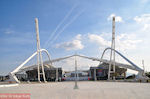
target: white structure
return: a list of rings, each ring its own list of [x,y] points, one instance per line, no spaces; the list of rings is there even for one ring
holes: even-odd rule
[[[112,40],[111,47],[110,60],[108,72],[108,80],[110,80],[110,74],[112,73],[113,74],[113,78],[115,81],[115,75],[114,77],[115,71],[115,51],[114,52],[115,49],[115,16],[113,17],[112,28]],[[113,61],[113,71],[111,71],[112,59]],[[114,50],[112,50],[113,48]]]
[[[115,62],[116,65],[121,67],[124,68],[130,69],[133,70],[138,71],[138,75],[137,75],[136,79],[145,79],[144,74],[143,76],[144,71],[128,59],[119,52],[113,49],[111,50],[113,50],[124,59],[129,63],[130,63],[130,65],[121,63]],[[56,59],[50,60],[50,56],[49,59],[49,61],[46,61],[43,63],[44,65],[47,64],[47,66],[51,65],[51,63],[60,61],[65,59],[70,58],[75,56],[80,57],[87,59],[94,60],[92,61],[97,61],[106,63],[110,63],[110,61],[105,59],[103,59],[103,57],[106,51],[112,49],[110,48],[106,48],[103,52],[101,59],[99,58],[89,57],[81,55],[73,55],[69,56]],[[11,80],[18,82],[20,81],[16,78],[15,74],[19,72],[25,71],[36,67],[36,65],[35,65],[28,67],[23,67],[26,63],[32,59],[36,54],[37,56],[37,52],[36,52],[31,55],[33,56],[31,56],[19,66],[13,71],[8,75],[12,78],[9,80],[13,81]],[[39,50],[42,52],[42,51],[46,52],[49,57],[49,54],[48,54],[47,50],[43,49]],[[112,63],[114,63],[113,60]]]
[[[19,83],[20,83],[20,82],[15,75],[16,73],[21,72],[27,70],[31,68],[35,68],[31,66],[29,67],[22,67],[27,63],[36,55],[37,55],[37,52],[36,52],[34,53],[20,65],[14,70],[13,71],[9,73],[9,77],[10,77],[9,81],[15,81]],[[40,49],[40,52],[45,52],[48,56],[50,64],[51,64],[50,57],[50,55],[46,49]]]
[[[45,83],[46,81],[44,69],[43,63],[42,54],[40,50],[41,49],[40,46],[40,42],[39,33],[38,20],[39,19],[35,18],[36,30],[37,44],[37,58],[38,72],[38,80],[40,83],[40,76],[41,74]],[[42,74],[40,71],[40,66],[41,64]]]
[[[39,19],[35,18],[36,29],[36,33],[37,45],[37,52],[34,53],[25,61],[13,71],[9,73],[10,80],[9,78],[10,81],[15,81],[19,83],[20,83],[20,82],[15,75],[16,73],[20,72],[24,65],[28,62],[36,55],[37,55],[37,62],[38,68],[37,66],[38,70],[38,80],[40,83],[40,75],[42,75],[45,83],[46,81],[45,76],[43,63],[42,54],[41,52],[43,51],[46,52],[46,53],[48,56],[50,64],[51,64],[50,60],[50,56],[47,50],[43,49],[40,48],[40,42],[39,35],[38,20]],[[41,64],[42,72],[43,73],[40,73],[40,66]]]
[[[75,55],[75,84],[74,89],[78,89],[77,81],[78,79],[77,66],[77,60]]]
[[[108,79],[110,79],[110,73],[115,73],[115,63],[118,66],[125,68],[131,69],[139,72],[138,73],[138,74],[136,78],[139,79],[145,79],[145,76],[143,75],[144,71],[132,62],[119,52],[115,50],[115,17],[113,17],[113,21],[112,36],[112,43],[111,48],[106,48],[103,52],[102,57],[101,55],[101,59],[92,57],[89,57],[81,55],[77,55],[77,54],[65,57],[52,60],[50,60],[50,56],[47,50],[45,49],[41,49],[40,46],[39,32],[38,25],[38,21],[37,17],[35,20],[36,26],[37,45],[37,51],[34,53],[26,60],[13,71],[9,73],[10,81],[15,81],[19,83],[20,82],[15,75],[16,73],[20,72],[34,68],[35,68],[36,65],[35,65],[28,67],[23,67],[26,63],[30,61],[35,55],[37,55],[38,75],[38,79],[40,82],[40,75],[42,75],[45,82],[46,82],[44,70],[44,68],[43,64],[48,67],[53,63],[51,62],[56,62],[72,57],[76,56],[88,59],[95,61],[103,62],[105,63],[109,63],[109,68]],[[131,64],[129,65],[116,62],[115,61],[115,53],[117,53],[119,55],[129,63]],[[107,50],[111,50],[110,60],[106,60],[102,58]],[[42,53],[41,53],[42,51],[46,52],[47,56],[48,54],[49,61],[45,61],[44,64],[42,58]],[[111,64],[113,64],[113,71],[111,71]],[[41,64],[42,72],[43,73],[40,73],[40,66]],[[75,64],[76,65],[77,65],[76,61]],[[112,58],[113,55],[113,60]]]

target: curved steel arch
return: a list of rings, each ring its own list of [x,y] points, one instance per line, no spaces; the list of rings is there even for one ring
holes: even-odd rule
[[[15,75],[15,73],[16,73],[28,62],[36,55],[37,55],[37,52],[34,53],[20,65],[14,70],[11,72],[10,73],[10,77],[15,80],[15,81],[19,83],[19,81]],[[47,55],[51,64],[52,64],[50,57],[50,55],[46,49],[40,49],[41,53],[43,51],[44,53],[45,51]]]
[[[143,70],[133,63],[133,62],[126,58],[126,57],[116,50],[109,47],[105,49],[102,54],[101,59],[101,61],[106,51],[110,49],[111,50],[115,51],[115,53],[117,53],[119,55],[129,63],[131,64],[131,66],[135,67],[137,71],[143,71]]]
[[[13,71],[10,73],[15,73],[19,71],[19,69],[20,69],[28,62],[36,55],[37,55],[37,52],[34,53],[26,60],[19,66]],[[45,51],[48,56],[50,62],[51,64],[50,55],[46,49],[42,49],[40,51],[42,52],[43,51],[44,53]]]

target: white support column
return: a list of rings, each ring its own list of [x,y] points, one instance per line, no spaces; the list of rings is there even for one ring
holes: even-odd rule
[[[115,17],[113,17],[113,30],[112,28],[113,36],[113,50],[114,48],[113,53],[113,71],[114,75],[113,76],[113,80],[115,80]]]
[[[144,72],[145,74],[145,71],[144,60],[142,60],[142,63]]]
[[[94,80],[97,81],[96,72],[96,68],[94,68]]]
[[[115,71],[115,51],[114,52],[115,49],[115,17],[113,17],[112,28],[112,40],[111,47],[112,49],[111,48],[110,59],[108,73],[108,80],[110,80],[110,74],[113,73],[114,75]],[[111,71],[112,62],[113,60],[113,71]],[[115,80],[115,76],[113,76],[114,81]],[[112,50],[113,48],[114,50]]]
[[[56,68],[56,81],[58,81],[58,68]]]
[[[36,30],[37,44],[37,61],[38,69],[37,67],[38,71],[38,80],[40,83],[40,75],[42,74],[44,81],[45,82],[46,82],[44,68],[43,63],[42,54],[40,50],[41,49],[40,46],[39,31],[38,23],[38,19],[36,18],[35,18]],[[40,66],[41,64],[42,73],[40,73]],[[40,56],[40,57],[39,58],[39,56]]]
[[[76,55],[75,58],[75,84],[74,89],[78,89],[77,81],[78,79],[77,68],[77,64]]]
[[[38,81],[41,82],[40,79],[40,67],[39,64],[40,66],[39,61],[39,51],[37,46],[37,59],[38,71]],[[38,47],[38,42],[37,45]]]

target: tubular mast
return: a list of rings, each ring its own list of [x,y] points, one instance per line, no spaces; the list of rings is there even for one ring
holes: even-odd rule
[[[38,71],[38,81],[41,82],[40,77],[40,75],[42,75],[44,82],[46,82],[44,69],[42,55],[40,49],[41,49],[40,46],[39,31],[38,23],[38,19],[36,18],[35,18],[36,29],[36,33],[37,45],[37,61],[38,69],[37,67]],[[41,66],[42,71],[40,71],[40,64]],[[42,72],[43,73],[41,73],[41,72]]]
[[[115,51],[114,52],[115,49],[115,16],[113,17],[112,26],[112,40],[111,47],[110,60],[109,65],[108,76],[108,80],[110,80],[111,73],[112,75],[113,73],[113,78],[115,81]],[[113,63],[113,72],[112,69],[112,63]],[[114,50],[112,50],[113,48]],[[112,61],[113,61],[113,62],[112,62]]]

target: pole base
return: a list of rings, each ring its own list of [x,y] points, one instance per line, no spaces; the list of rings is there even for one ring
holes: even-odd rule
[[[75,84],[74,89],[79,89],[77,84]]]
[[[44,81],[44,83],[47,83],[47,81]]]

